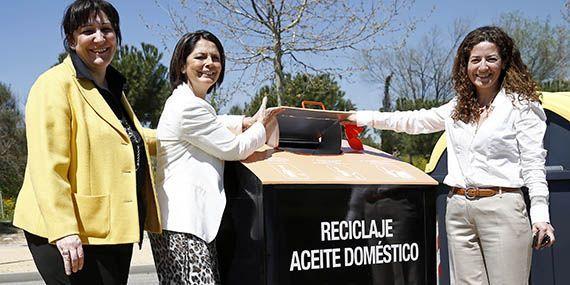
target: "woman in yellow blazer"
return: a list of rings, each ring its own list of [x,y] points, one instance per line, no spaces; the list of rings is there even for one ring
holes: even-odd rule
[[[153,131],[144,131],[123,94],[124,77],[109,64],[121,39],[118,13],[112,5],[102,0],[77,0],[66,9],[62,25],[65,36],[64,44],[70,55],[62,62],[41,75],[31,89],[26,106],[26,130],[28,146],[28,158],[24,182],[16,204],[14,224],[23,229],[36,265],[45,282],[51,284],[126,284],[133,244],[141,241],[143,228],[155,232],[161,232],[158,205],[153,185],[148,150],[155,150]]]

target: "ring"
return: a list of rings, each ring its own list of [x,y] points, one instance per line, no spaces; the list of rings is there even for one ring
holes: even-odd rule
[[[61,256],[68,256],[69,254],[69,250],[63,250],[61,254],[63,255]]]

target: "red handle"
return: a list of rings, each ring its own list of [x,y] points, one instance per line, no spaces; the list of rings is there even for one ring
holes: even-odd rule
[[[322,102],[314,101],[304,100],[306,101],[302,101],[302,108],[306,108],[306,104],[307,106],[311,105],[315,106],[319,106],[323,109],[321,110],[327,110]]]

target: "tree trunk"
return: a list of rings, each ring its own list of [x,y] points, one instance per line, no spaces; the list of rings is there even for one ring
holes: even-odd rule
[[[392,111],[391,104],[390,90],[391,80],[393,76],[393,72],[392,72],[385,78],[384,93],[384,97],[382,101],[382,104],[381,111],[389,112]]]
[[[284,93],[284,77],[282,61],[282,49],[280,35],[278,35],[275,41],[274,50],[275,55],[274,60],[275,82],[276,87],[277,91],[277,105],[282,106],[281,97]]]

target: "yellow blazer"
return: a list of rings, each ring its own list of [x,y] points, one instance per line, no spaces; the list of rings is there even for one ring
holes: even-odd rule
[[[68,235],[78,234],[84,244],[117,244],[139,242],[139,236],[135,165],[131,143],[125,130],[91,80],[78,79],[69,55],[62,63],[52,68],[40,76],[32,87],[27,100],[25,116],[28,153],[24,182],[16,203],[13,225],[39,236],[45,237],[51,242]],[[145,150],[149,160],[148,179],[144,182],[143,193],[147,211],[144,229],[154,232],[161,232],[158,204],[153,182],[149,150],[156,151],[156,138],[154,131],[142,129],[123,93],[122,103],[147,144]]]

